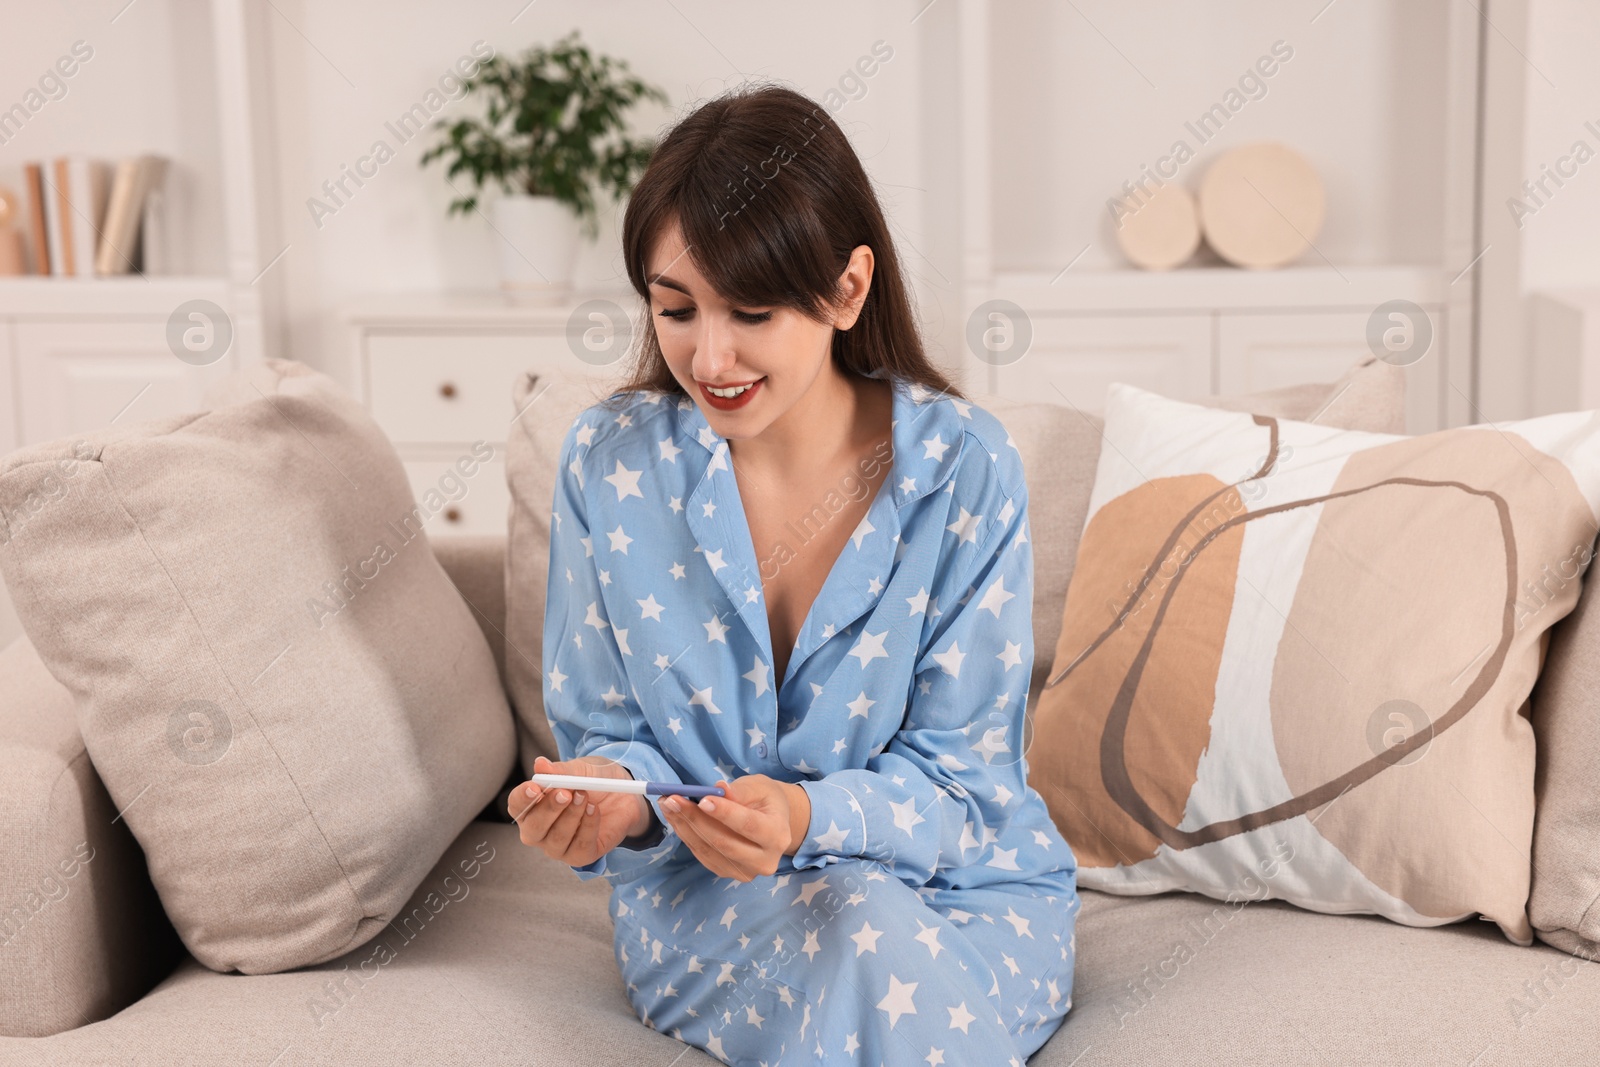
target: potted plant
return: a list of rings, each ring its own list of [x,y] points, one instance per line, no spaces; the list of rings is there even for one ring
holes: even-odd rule
[[[574,31],[550,47],[532,47],[517,60],[494,55],[463,83],[465,93],[480,93],[488,99],[484,117],[434,122],[446,138],[423,153],[421,165],[450,154],[447,177],[469,174],[474,190],[452,201],[446,214],[476,212],[485,185],[495,181],[505,194],[491,201],[489,220],[498,240],[501,283],[506,290],[556,300],[569,293],[580,233],[591,239],[599,232],[594,190],[603,188],[618,202],[628,196],[654,150],[654,141],[627,137],[623,112],[643,99],[668,104],[666,93],[633,77],[625,61],[592,56]]]

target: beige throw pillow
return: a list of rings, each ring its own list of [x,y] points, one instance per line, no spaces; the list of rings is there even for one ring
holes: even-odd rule
[[[1106,436],[1050,677],[1037,706],[1029,772],[1079,859],[1079,885],[1129,895],[1186,889],[1225,899],[1274,897],[1329,913],[1376,913],[1410,925],[1439,925],[1481,913],[1519,944],[1531,943],[1528,903],[1535,750],[1526,708],[1550,628],[1577,603],[1578,583],[1536,584],[1544,568],[1593,542],[1600,503],[1600,413],[1580,412],[1408,438],[1214,410],[1118,384],[1108,392]]]
[[[983,393],[975,399],[1006,426],[1023,459],[1030,496],[1030,531],[1035,553],[1034,629],[1036,656],[1030,688],[1029,707],[1036,702],[1051,667],[1048,651],[1055,648],[1061,634],[1062,612],[1072,574],[1103,441],[1104,422],[1101,411],[1078,410],[1064,403],[1053,389],[1044,388],[1045,399],[1027,401]],[[1405,432],[1405,370],[1369,355],[1359,359],[1333,383],[1304,383],[1251,394],[1213,396],[1199,401],[1204,406],[1310,421],[1331,427],[1400,434]]]
[[[330,379],[298,362],[273,361],[236,376],[220,394],[241,401],[204,412],[121,426],[20,450],[0,460],[0,565],[25,629],[49,671],[73,693],[84,746],[143,851],[162,904],[193,956],[214,970],[266,973],[322,962],[359,946],[385,927],[457,835],[496,794],[513,762],[513,724],[491,653],[469,610],[433,556],[400,461],[376,422]]]

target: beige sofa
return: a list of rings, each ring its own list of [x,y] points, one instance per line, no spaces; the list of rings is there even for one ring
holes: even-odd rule
[[[460,835],[385,934],[393,957],[375,968],[370,944],[317,966],[270,975],[217,974],[189,956],[162,912],[139,849],[91,765],[76,725],[73,702],[23,637],[0,654],[0,1026],[0,1063],[342,1065],[418,1063],[595,1065],[715,1063],[711,1057],[640,1024],[625,998],[613,953],[605,881],[580,882],[569,869],[520,844],[515,828],[493,803]],[[1586,1056],[1600,1008],[1600,968],[1547,946],[1516,947],[1484,921],[1417,930],[1374,917],[1316,915],[1279,902],[1222,903],[1188,893],[1130,899],[1084,890],[1072,1010],[1062,1028],[1031,1062],[1039,1065],[1170,1063],[1496,1063]],[[479,617],[505,678],[505,537],[438,537],[432,549]],[[1089,488],[1074,482],[1035,495],[1037,647],[1053,648],[1072,560],[1069,539],[1048,537],[1054,523],[1067,531]],[[1019,435],[1042,447],[1076,447],[1037,432],[1024,412],[995,409]],[[423,903],[451,873],[466,887],[433,912]]]

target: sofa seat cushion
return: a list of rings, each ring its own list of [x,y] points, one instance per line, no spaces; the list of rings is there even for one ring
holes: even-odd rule
[[[1492,922],[1473,920],[1437,929],[1399,926],[1381,917],[1311,913],[1281,901],[1240,901],[1237,907],[1189,892],[1127,898],[1082,888],[1073,1007],[1062,1029],[1030,1063],[1031,1067],[1094,1067],[1106,1064],[1469,1064],[1555,1062],[1593,1044],[1593,1021],[1600,1013],[1600,965],[1543,945],[1522,948],[1507,941]]]
[[[607,1067],[612,1064],[713,1065],[713,1057],[644,1026],[631,1012],[615,962],[606,883],[577,881],[568,868],[521,844],[514,825],[480,821],[471,823],[432,870],[396,922],[369,945],[316,967],[269,975],[218,974],[189,959],[144,999],[107,1021],[43,1039],[0,1039],[0,1063],[122,1065],[131,1059],[175,1066],[228,1063],[361,1067],[410,1063]],[[1482,921],[1435,929],[1405,928],[1371,916],[1327,916],[1272,901],[1227,905],[1189,893],[1127,898],[1083,889],[1072,1010],[1061,1030],[1030,1061],[1030,1067],[1202,1063],[1465,1063],[1487,1049],[1479,1063],[1529,1062],[1584,1047],[1600,1008],[1600,968],[1546,946],[1519,949]]]
[[[514,824],[475,820],[451,845],[397,916],[374,940],[331,961],[298,970],[259,975],[217,973],[187,956],[174,973],[140,1001],[108,1020],[42,1039],[0,1038],[0,1064],[123,1065],[133,1061],[179,1067],[226,1063],[286,1066],[388,1067],[408,1063],[494,1065],[561,1064],[565,1067],[610,1067],[614,1064],[715,1065],[716,1059],[642,1025],[627,1001],[614,954],[607,883],[577,881],[570,868],[521,843]]]

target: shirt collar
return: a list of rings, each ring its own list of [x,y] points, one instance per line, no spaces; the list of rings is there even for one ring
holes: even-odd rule
[[[953,473],[972,405],[953,396],[931,390],[917,382],[893,377],[881,368],[866,373],[868,377],[890,380],[893,388],[892,415],[893,462],[883,491],[892,493],[896,509],[943,487]],[[712,429],[698,403],[686,396],[677,397],[677,420],[682,438],[703,448],[712,465],[728,466],[727,441]]]

